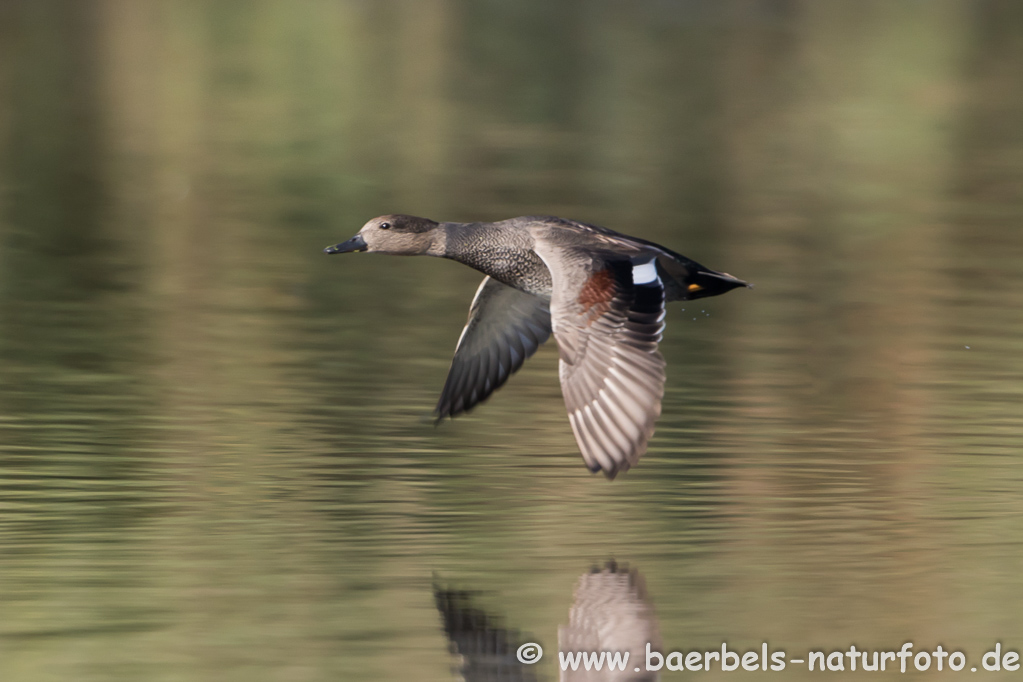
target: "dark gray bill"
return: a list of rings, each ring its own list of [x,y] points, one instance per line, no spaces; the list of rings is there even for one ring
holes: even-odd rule
[[[367,248],[367,244],[361,235],[358,234],[344,242],[325,248],[324,252],[328,254],[335,254],[352,252],[365,251]]]

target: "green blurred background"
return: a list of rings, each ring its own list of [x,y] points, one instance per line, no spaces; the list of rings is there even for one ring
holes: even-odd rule
[[[0,0],[0,681],[129,680],[449,680],[452,663],[431,594],[432,577],[483,592],[482,603],[553,650],[579,574],[612,555],[643,571],[668,649],[774,647],[790,650],[945,645],[978,657],[995,643],[1023,648],[1023,4],[1007,1],[382,0],[374,1]],[[323,256],[321,248],[351,236],[368,218],[393,211],[468,222],[543,212],[596,223],[661,243],[757,287],[670,309],[664,344],[670,375],[659,429],[639,466],[612,484],[582,468],[561,402],[553,342],[475,413],[435,428],[427,421],[480,275],[448,260]],[[535,671],[557,678],[549,656]],[[790,667],[784,679],[812,678]]]

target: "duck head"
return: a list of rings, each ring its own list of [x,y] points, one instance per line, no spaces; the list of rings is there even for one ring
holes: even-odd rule
[[[397,255],[443,255],[446,241],[446,233],[437,222],[424,218],[405,215],[385,215],[373,219],[366,223],[356,235],[347,241],[328,247],[324,251],[329,254],[345,253],[358,251],[375,252]]]

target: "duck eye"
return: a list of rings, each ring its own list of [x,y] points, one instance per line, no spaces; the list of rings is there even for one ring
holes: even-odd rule
[[[388,222],[384,222],[379,225],[379,229],[387,230],[391,228],[392,224]]]

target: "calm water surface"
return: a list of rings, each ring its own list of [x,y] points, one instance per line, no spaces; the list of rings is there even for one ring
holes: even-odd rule
[[[1014,3],[392,2],[106,2],[0,3],[0,681],[80,680],[451,680],[455,673],[433,587],[472,591],[473,606],[545,646],[548,656],[528,673],[557,680],[553,656],[580,575],[612,558],[641,572],[666,649],[759,648],[761,641],[791,652],[946,646],[978,659],[994,643],[1023,648],[1023,11]],[[455,262],[362,255],[326,258],[320,251],[386,211],[472,221],[546,212],[601,224],[662,243],[757,286],[670,309],[663,346],[670,371],[660,426],[640,466],[611,483],[584,470],[563,412],[553,342],[474,414],[434,428],[429,419],[479,275]],[[749,677],[812,679],[800,666]]]

